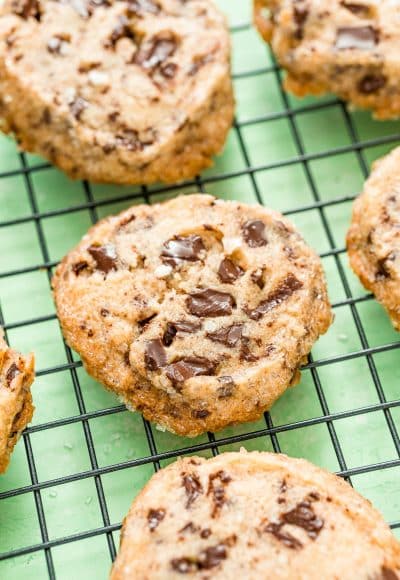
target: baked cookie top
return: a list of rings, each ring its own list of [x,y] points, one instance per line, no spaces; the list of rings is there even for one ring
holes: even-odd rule
[[[364,187],[363,193],[356,199],[353,208],[352,222],[347,237],[347,245],[351,266],[365,287],[373,292],[378,300],[384,305],[387,310],[395,328],[400,331],[400,148],[396,148],[391,153],[374,164],[371,174]]]
[[[179,158],[179,148],[192,148],[193,170],[209,164],[209,159],[201,161],[197,157],[207,154],[196,141],[196,137],[211,138],[209,126],[205,131],[203,117],[211,116],[220,135],[214,136],[217,151],[221,146],[232,119],[232,102],[229,61],[230,43],[225,19],[211,0],[193,0],[189,2],[177,0],[6,0],[0,11],[0,60],[2,103],[0,113],[4,118],[5,128],[20,135],[27,148],[35,147],[73,174],[73,160],[63,159],[75,154],[76,171],[82,173],[80,156],[84,157],[86,172],[89,177],[101,179],[101,167],[94,166],[102,160],[109,165],[110,181],[151,180],[158,178],[175,179],[170,167],[170,176],[164,162],[169,156]],[[24,99],[24,90],[29,95],[31,106],[28,112],[18,102],[18,98]],[[226,101],[218,104],[220,111],[218,120],[211,108],[220,94]],[[156,163],[150,178],[145,166]],[[190,133],[193,144],[185,142]],[[120,165],[119,172],[111,164]]]
[[[34,408],[32,404],[32,399],[30,388],[34,378],[34,358],[32,354],[25,357],[9,347],[4,341],[2,328],[0,331],[0,474],[7,469],[12,451],[23,430],[32,418]]]
[[[289,222],[278,213],[256,205],[221,201],[206,195],[189,195],[162,204],[136,206],[93,227],[77,247],[69,253],[58,268],[53,282],[57,309],[66,339],[81,356],[88,370],[120,395],[129,392],[133,379],[147,381],[176,400],[188,401],[203,428],[219,428],[231,422],[258,416],[297,378],[297,369],[319,335],[327,330],[332,317],[320,260]]]
[[[287,88],[299,95],[331,91],[361,107],[372,108],[377,117],[386,118],[400,116],[400,15],[397,2],[390,0],[334,0],[327,2],[319,0],[255,0],[255,22],[263,37],[268,40],[281,63],[288,71]]]
[[[169,579],[185,577],[232,580],[239,577],[254,580],[262,578],[291,579],[326,579],[395,580],[400,578],[400,546],[381,516],[371,505],[343,480],[305,461],[277,454],[250,452],[223,454],[208,460],[198,457],[180,459],[155,475],[135,500],[123,524],[120,550],[110,576],[111,580],[138,579]]]

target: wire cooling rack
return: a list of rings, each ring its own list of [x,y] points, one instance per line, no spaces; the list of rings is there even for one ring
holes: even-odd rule
[[[370,163],[400,142],[399,123],[374,123],[368,113],[351,113],[335,98],[296,100],[282,90],[282,74],[269,51],[250,25],[250,7],[219,0],[220,7],[230,14],[234,56],[233,68],[237,102],[237,117],[224,153],[212,168],[194,180],[175,187],[123,188],[72,182],[41,159],[19,152],[7,138],[0,139],[0,322],[5,328],[11,345],[23,351],[36,350],[37,378],[32,390],[37,408],[33,421],[14,452],[10,469],[0,480],[0,578],[5,579],[106,578],[117,549],[121,521],[132,500],[154,471],[183,454],[209,455],[240,448],[268,450],[306,458],[341,475],[374,502],[400,537],[400,342],[381,307],[363,289],[349,269],[343,241],[350,218],[352,202],[369,171]],[[99,218],[137,203],[150,203],[195,190],[275,207],[290,217],[322,257],[336,318],[330,330],[317,344],[303,370],[301,385],[287,392],[262,420],[189,440],[160,431],[137,414],[128,413],[118,401],[87,376],[75,354],[63,343],[50,295],[50,277],[57,262]]]

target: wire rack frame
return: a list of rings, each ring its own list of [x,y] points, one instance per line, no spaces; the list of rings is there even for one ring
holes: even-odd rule
[[[361,348],[352,352],[317,360],[311,357],[302,368],[310,371],[322,412],[320,416],[275,426],[269,413],[265,413],[265,427],[253,431],[216,440],[210,432],[207,441],[179,449],[159,452],[149,423],[143,419],[144,428],[150,452],[148,456],[99,467],[90,426],[90,419],[121,413],[126,410],[124,405],[87,412],[77,372],[82,363],[74,360],[70,348],[64,343],[66,363],[38,370],[37,377],[69,370],[79,414],[35,425],[26,429],[23,436],[30,476],[31,484],[0,493],[0,500],[28,493],[33,493],[42,540],[36,544],[0,553],[0,561],[44,550],[49,579],[56,580],[56,574],[51,549],[58,546],[101,535],[106,535],[111,561],[117,556],[113,533],[121,528],[121,523],[111,523],[101,475],[151,463],[157,472],[161,461],[207,450],[216,455],[223,445],[269,436],[275,453],[280,451],[277,434],[313,425],[326,424],[340,470],[336,473],[351,482],[351,476],[400,466],[400,439],[392,413],[393,408],[400,407],[400,399],[387,401],[372,355],[400,348],[400,341],[370,347],[356,304],[373,299],[371,293],[354,298],[340,259],[346,248],[336,247],[326,212],[326,208],[351,201],[355,197],[350,195],[328,200],[321,199],[310,168],[310,162],[350,152],[355,153],[363,176],[369,175],[364,153],[368,148],[400,141],[400,133],[363,141],[359,139],[356,128],[344,104],[335,98],[294,108],[282,88],[281,71],[270,54],[272,65],[235,74],[234,79],[253,77],[268,73],[275,75],[284,107],[282,111],[261,115],[241,122],[235,121],[234,129],[245,164],[243,169],[205,177],[198,177],[181,185],[153,187],[151,192],[144,186],[138,192],[112,196],[106,199],[95,200],[89,183],[83,182],[85,203],[49,211],[40,211],[31,174],[50,168],[48,162],[29,167],[24,153],[19,154],[20,168],[0,173],[0,179],[18,175],[22,176],[29,200],[30,213],[22,217],[0,221],[0,228],[31,222],[35,227],[41,253],[41,262],[32,266],[1,272],[0,279],[45,269],[49,283],[56,262],[51,260],[42,224],[43,219],[88,210],[92,224],[97,222],[99,208],[120,202],[133,201],[140,198],[150,204],[150,196],[176,191],[191,186],[199,191],[205,191],[207,184],[245,175],[249,176],[257,201],[262,204],[263,200],[255,176],[259,172],[292,165],[302,165],[313,199],[312,203],[292,208],[283,214],[290,215],[315,210],[319,213],[330,249],[320,254],[322,258],[333,257],[345,294],[345,299],[333,303],[333,309],[349,306],[360,342]],[[89,478],[94,479],[103,526],[50,540],[42,498],[43,489]],[[31,440],[31,434],[75,423],[82,423],[91,469],[49,480],[39,482]],[[335,428],[334,421],[371,413],[382,411],[398,457],[392,460],[351,468],[347,466]],[[329,408],[319,375],[319,367],[361,357],[366,360],[379,402],[346,411],[332,413]],[[293,157],[268,164],[252,165],[242,133],[243,127],[287,118],[296,152]],[[296,116],[323,110],[335,106],[340,107],[351,144],[310,154],[306,153]],[[6,331],[55,319],[53,314],[6,324],[0,307],[0,323]],[[250,28],[249,22],[230,28],[233,34]],[[392,528],[400,528],[400,520],[389,523]]]

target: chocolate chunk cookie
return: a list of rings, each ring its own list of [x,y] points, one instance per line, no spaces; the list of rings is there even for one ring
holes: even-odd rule
[[[223,580],[258,580],[267,578],[293,580],[354,580],[395,580],[400,578],[400,546],[381,516],[371,505],[343,480],[305,461],[277,454],[240,452],[223,454],[208,460],[198,457],[181,459],[154,475],[132,505],[123,525],[120,550],[110,576],[110,580],[146,579],[178,579],[184,577]]]
[[[8,347],[4,340],[2,331],[0,328],[0,473],[4,473],[8,466],[13,449],[26,425],[31,421],[34,409],[31,396],[30,387],[34,379],[34,358],[32,354],[25,357]]]
[[[22,148],[42,155],[75,178],[85,178],[99,182],[136,183],[143,184],[158,181],[174,182],[190,177],[211,164],[211,157],[221,150],[233,118],[233,100],[230,73],[230,42],[225,20],[211,0],[184,1],[180,0],[6,0],[0,8],[0,127],[6,132],[13,133]]]
[[[279,61],[288,73],[285,83],[286,88],[299,96],[332,92],[358,107],[371,109],[375,117],[381,119],[400,117],[400,20],[398,3],[391,0],[254,0],[256,25],[262,35],[270,44]]]
[[[400,148],[396,148],[388,155],[374,164],[372,172],[365,185],[363,193],[354,202],[352,221],[347,237],[347,245],[351,266],[365,287],[374,293],[377,299],[386,308],[395,328],[400,331]]]
[[[327,330],[332,317],[320,261],[289,222],[279,214],[261,207],[221,201],[207,195],[191,195],[153,206],[141,205],[104,220],[91,229],[78,246],[67,255],[57,269],[53,282],[57,310],[67,342],[80,354],[88,372],[114,391],[130,406],[143,411],[144,415],[181,434],[194,435],[209,430],[218,430],[231,423],[257,419],[298,377],[298,368],[320,334]]]
[[[124,398],[131,405],[136,407],[133,383],[139,383],[144,392],[155,388],[168,397],[166,415],[179,417],[181,404],[187,409],[183,429],[190,434],[222,427],[230,422],[256,418],[277,398],[296,375],[297,368],[318,335],[327,329],[331,316],[319,260],[282,216],[258,207],[250,207],[235,203],[217,202],[209,196],[187,196],[162,205],[136,207],[116,217],[101,222],[61,264],[54,279],[55,297],[60,318],[67,340],[81,355],[89,371]],[[144,414],[152,419],[151,409]]]

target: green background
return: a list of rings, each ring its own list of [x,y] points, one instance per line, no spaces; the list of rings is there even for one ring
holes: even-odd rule
[[[223,155],[198,180],[183,186],[141,188],[87,185],[72,181],[33,155],[19,155],[13,141],[0,137],[0,293],[2,313],[11,345],[25,352],[35,350],[38,374],[33,390],[36,409],[33,422],[14,452],[10,468],[0,480],[0,553],[40,545],[45,538],[50,548],[47,555],[59,580],[75,578],[106,579],[111,563],[109,544],[118,547],[118,527],[133,498],[157,468],[172,460],[168,454],[155,464],[148,457],[197,445],[201,454],[211,456],[213,436],[205,435],[194,440],[176,437],[145,424],[139,414],[126,413],[114,396],[106,392],[82,370],[77,356],[64,347],[49,288],[49,268],[80,239],[94,220],[139,202],[156,201],[185,192],[206,190],[222,198],[264,203],[289,215],[311,245],[322,255],[336,317],[333,325],[312,351],[313,366],[303,372],[301,384],[288,392],[275,404],[268,419],[228,429],[215,435],[217,452],[241,448],[279,451],[307,459],[330,470],[350,475],[351,483],[380,509],[400,539],[400,342],[384,311],[365,291],[350,270],[344,248],[353,197],[360,191],[371,162],[400,142],[399,122],[375,122],[367,112],[349,112],[333,97],[298,100],[280,90],[280,75],[267,48],[252,28],[249,2],[218,1],[229,17],[232,28],[234,78],[237,104],[237,123],[231,131]],[[0,579],[49,578],[45,550],[39,549],[0,561]],[[245,434],[245,441],[230,442],[227,437]],[[40,517],[46,522],[47,539],[41,535]],[[108,535],[101,530],[106,522],[111,531]],[[28,486],[37,484],[35,494]],[[102,512],[99,496],[104,498]]]

